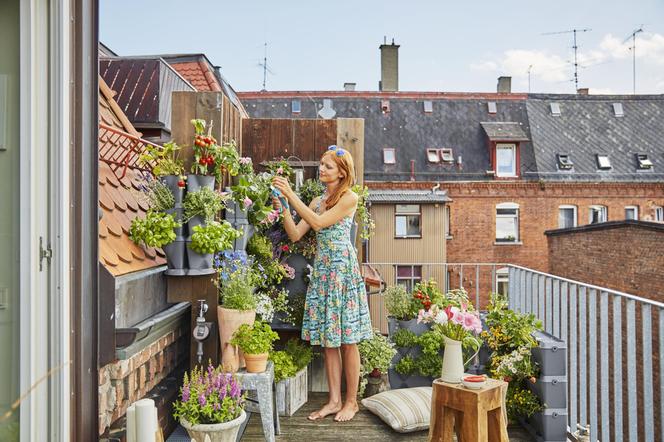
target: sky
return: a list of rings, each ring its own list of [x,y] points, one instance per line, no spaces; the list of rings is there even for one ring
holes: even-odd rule
[[[141,55],[187,53],[204,53],[220,70],[236,91],[257,91],[263,88],[263,61],[267,42],[267,90],[342,90],[344,82],[355,82],[359,91],[377,91],[380,78],[380,45],[386,39],[399,45],[399,91],[495,92],[498,76],[512,76],[512,92],[554,93],[575,93],[572,33],[555,32],[590,29],[577,34],[579,88],[589,88],[591,94],[631,94],[633,90],[633,72],[632,31],[643,29],[636,35],[636,94],[664,93],[664,0],[535,0],[451,1],[339,0],[323,2],[316,0],[241,1],[207,0],[100,0],[100,40],[119,55]]]

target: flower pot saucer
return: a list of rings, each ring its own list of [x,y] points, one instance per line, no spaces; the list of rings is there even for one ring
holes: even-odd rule
[[[187,269],[167,269],[164,273],[168,276],[186,276],[187,274]]]
[[[215,269],[214,268],[210,268],[208,269],[188,269],[186,274],[189,276],[196,276],[207,275],[215,273]]]

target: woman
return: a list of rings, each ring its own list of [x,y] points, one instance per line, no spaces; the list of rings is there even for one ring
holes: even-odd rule
[[[298,241],[312,228],[316,231],[317,251],[306,297],[302,330],[302,338],[314,345],[322,345],[324,353],[326,374],[329,390],[329,400],[321,409],[308,415],[310,420],[317,420],[334,413],[337,422],[351,420],[359,409],[356,395],[359,381],[360,359],[357,343],[373,336],[363,278],[360,273],[356,253],[350,238],[350,231],[359,197],[350,189],[354,181],[354,164],[349,152],[336,146],[330,146],[320,159],[319,170],[320,181],[325,185],[324,195],[314,199],[308,208],[296,195],[284,177],[274,177],[273,184],[288,201],[289,205],[300,215],[301,221],[296,225],[289,210],[284,210],[283,224],[291,241]],[[341,396],[342,359],[346,378],[346,400],[342,405]],[[276,208],[280,207],[279,200],[274,198],[273,203]]]

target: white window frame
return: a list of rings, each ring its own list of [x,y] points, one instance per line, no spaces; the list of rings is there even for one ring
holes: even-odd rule
[[[411,265],[405,264],[403,265],[395,265],[395,280],[397,285],[404,285],[409,292],[413,290],[415,284],[422,281],[422,265]],[[407,267],[411,268],[411,277],[399,277],[398,275],[400,267]],[[415,268],[419,268],[420,272],[420,276],[415,276]]]
[[[509,269],[506,267],[496,269],[495,277],[495,293],[500,293],[504,295],[508,295],[509,289]],[[500,285],[504,285],[503,292],[498,289],[502,286]]]
[[[516,151],[516,145],[511,143],[497,143],[495,150],[495,161],[496,177],[516,177],[516,171],[517,167],[516,162],[517,158]],[[500,172],[499,155],[499,150],[511,150],[512,154],[512,169],[508,172]]]
[[[397,204],[394,209],[395,211],[395,238],[422,238],[422,224],[421,205],[417,204]],[[416,235],[407,235],[408,225],[408,221],[409,217],[417,217],[418,219],[419,233]],[[397,230],[397,218],[405,218],[406,228],[406,235],[400,235]],[[399,206],[417,206],[417,211],[405,211],[399,212]]]
[[[300,100],[295,99],[291,101],[291,112],[295,114],[297,114],[301,113],[301,100]]]
[[[451,148],[444,148],[440,149],[440,155],[441,161],[453,163],[454,161],[453,149]]]
[[[446,204],[445,204],[444,208],[445,220],[445,236],[448,240],[452,238],[451,231],[451,209],[450,205]]]
[[[427,154],[427,159],[428,163],[440,163],[441,160],[439,152],[439,149],[433,148],[427,148],[426,152]]]
[[[635,205],[628,205],[630,206],[625,206],[625,217],[626,221],[628,219],[639,220],[639,207]],[[634,212],[634,218],[628,218],[628,216],[627,212],[631,210],[635,211]]]
[[[654,220],[658,222],[664,222],[664,206],[654,206],[653,211],[654,209]]]
[[[597,154],[596,159],[597,157],[597,166],[598,170],[608,170],[612,169],[610,158],[608,154]]]
[[[495,216],[496,220],[495,225],[495,242],[498,244],[512,244],[520,242],[520,237],[519,233],[520,227],[519,223],[520,213],[520,209],[518,204],[514,203],[502,203],[497,205],[496,204]],[[514,219],[515,234],[513,239],[502,238],[498,238],[498,219]],[[515,213],[511,214],[498,214],[498,210],[515,210]]]
[[[383,164],[396,164],[396,149],[394,148],[383,148]],[[388,152],[390,152],[393,158],[389,159],[388,156]]]
[[[597,223],[605,222],[608,221],[608,210],[607,206],[599,205],[592,205],[590,206],[589,207],[589,224],[596,224],[594,223],[593,222],[593,215],[594,211],[599,211],[600,215],[600,219]]]
[[[561,210],[567,210],[572,209],[573,211],[573,226],[570,226],[573,227],[577,227],[578,223],[578,209],[576,205],[560,205],[558,209],[559,209],[558,214],[559,214],[558,219],[558,227],[561,228],[570,228],[570,227],[566,227],[561,225],[562,218],[561,217]]]

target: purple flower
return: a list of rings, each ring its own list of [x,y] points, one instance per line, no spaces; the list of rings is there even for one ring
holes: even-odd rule
[[[206,398],[204,394],[201,394],[198,399],[199,405],[201,406],[205,406],[206,404]]]
[[[190,396],[190,390],[188,385],[184,385],[182,389],[182,400],[183,402],[187,402],[189,400]]]
[[[241,394],[241,390],[238,384],[235,380],[233,380],[230,385],[231,390],[230,393],[233,398],[239,398],[240,394]]]
[[[243,204],[245,208],[245,209],[252,205],[253,203],[253,202],[249,197],[245,197],[244,201],[243,199]]]
[[[252,163],[252,159],[249,157],[242,157],[239,159],[239,163],[245,165],[250,164]]]

